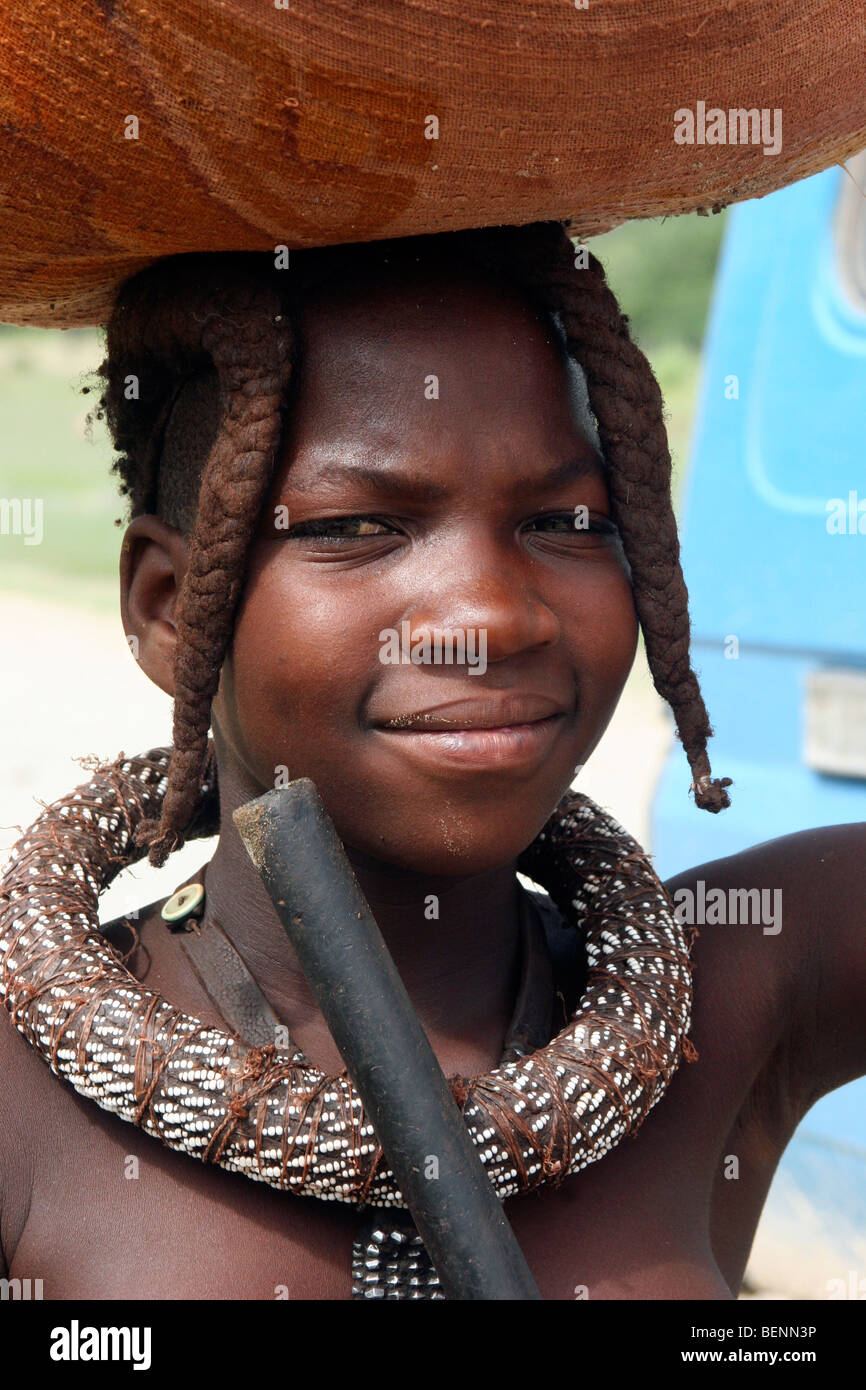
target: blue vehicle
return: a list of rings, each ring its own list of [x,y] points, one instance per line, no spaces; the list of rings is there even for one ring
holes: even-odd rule
[[[683,565],[692,603],[693,657],[716,734],[710,746],[713,774],[733,777],[732,807],[716,817],[700,814],[685,793],[682,751],[676,744],[665,767],[655,800],[652,844],[661,877],[806,827],[866,820],[866,153],[840,167],[729,211],[705,345],[700,399],[682,527]],[[824,1098],[809,1112],[783,1160],[776,1183],[814,1183],[814,1141],[834,1146],[853,1197],[845,1203],[844,1222],[859,1222],[866,1239],[866,1077]]]

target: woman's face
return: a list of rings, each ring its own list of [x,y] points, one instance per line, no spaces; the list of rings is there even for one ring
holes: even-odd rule
[[[220,759],[236,758],[262,789],[299,776],[313,779],[344,842],[358,852],[424,874],[478,874],[513,860],[536,836],[609,722],[633,659],[637,633],[631,590],[617,536],[611,530],[607,489],[596,455],[580,428],[572,367],[564,364],[552,332],[516,294],[439,271],[421,278],[328,293],[305,306],[300,321],[303,360],[284,450],[257,538],[213,714]]]

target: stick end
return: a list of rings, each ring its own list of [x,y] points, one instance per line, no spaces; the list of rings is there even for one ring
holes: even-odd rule
[[[236,808],[232,815],[232,819],[257,870],[262,871],[270,849],[274,830],[281,815],[285,816],[288,803],[297,816],[298,811],[314,810],[322,805],[315,785],[310,778],[298,778],[284,787],[274,789]]]

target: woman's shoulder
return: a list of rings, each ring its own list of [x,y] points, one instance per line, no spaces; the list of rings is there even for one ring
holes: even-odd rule
[[[686,870],[665,882],[680,920],[698,927],[696,959],[745,994],[760,993],[763,1007],[772,1008],[781,1029],[799,1054],[804,1113],[821,1095],[866,1073],[866,839],[866,822],[809,829],[763,842],[739,853]]]
[[[813,957],[817,943],[831,944],[835,948],[852,945],[859,961],[866,919],[866,822],[812,828],[763,842],[731,855],[683,871],[665,882],[680,920],[700,925],[759,925],[764,936],[783,937]]]
[[[24,1230],[38,1173],[53,1133],[51,1113],[56,1081],[50,1070],[16,1027],[5,1008],[0,1008],[0,1176],[0,1269],[4,1275]]]
[[[0,1278],[4,1276],[23,1233],[34,1194],[43,1176],[50,1174],[68,1140],[68,1087],[61,1083],[13,1021],[6,1009],[0,1007],[0,1164]],[[99,928],[121,959],[126,958],[142,936],[148,934],[141,929],[158,913],[161,903],[148,905],[132,918],[120,917]]]

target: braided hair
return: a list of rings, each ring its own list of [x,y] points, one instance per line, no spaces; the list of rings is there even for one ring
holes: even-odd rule
[[[601,447],[614,516],[631,570],[634,601],[656,690],[669,703],[693,776],[696,805],[714,813],[728,806],[730,778],[712,779],[706,748],[712,729],[689,654],[690,624],[670,490],[671,464],[660,389],[647,359],[637,347],[599,261],[583,247],[576,253],[565,223],[549,222],[292,252],[291,271],[281,270],[269,253],[196,253],[165,258],[122,284],[106,332],[106,356],[97,373],[105,383],[95,415],[106,419],[118,456],[113,468],[133,516],[152,511],[189,536],[189,565],[177,599],[173,751],[161,818],[138,829],[152,864],[159,867],[182,841],[196,809],[207,752],[210,715],[245,576],[247,556],[279,452],[299,348],[291,312],[317,285],[346,274],[357,281],[365,264],[384,271],[403,260],[442,257],[515,286],[560,324],[567,351],[582,369]]]

